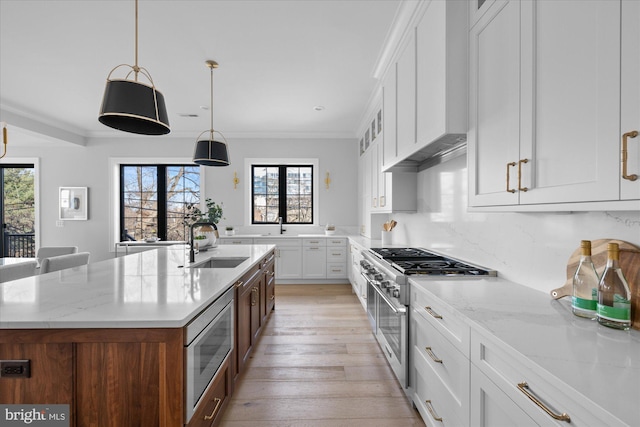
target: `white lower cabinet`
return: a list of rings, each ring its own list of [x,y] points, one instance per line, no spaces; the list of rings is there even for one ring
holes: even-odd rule
[[[302,251],[301,240],[298,238],[274,238],[270,239],[255,239],[255,244],[271,244],[276,245],[276,256],[275,265],[276,279],[298,279],[302,277]]]
[[[469,360],[466,355],[461,352],[443,335],[414,307],[411,313],[411,329],[412,357],[413,363],[411,375],[411,381],[413,385],[413,402],[418,409],[423,419],[428,426],[469,426]]]
[[[626,424],[591,402],[583,398],[575,390],[544,371],[532,368],[532,363],[525,357],[499,341],[489,334],[472,329],[471,336],[471,347],[472,377],[475,381],[471,388],[471,424],[492,426],[499,425],[580,426],[625,426]],[[483,424],[478,422],[494,416],[497,409],[501,409],[518,422],[514,424],[505,423],[499,424]],[[511,404],[507,401],[500,402],[501,396],[498,391],[502,392],[511,400]],[[527,417],[532,421],[528,424],[523,422]]]
[[[305,279],[325,279],[327,276],[327,262],[326,239],[322,238],[316,238],[312,239],[303,239],[302,244],[302,277]]]
[[[328,279],[343,279],[349,277],[348,270],[347,247],[348,238],[334,238],[330,237],[326,239],[327,243],[326,252],[326,275]]]
[[[524,355],[490,332],[478,326],[457,310],[425,289],[411,284],[411,312],[410,335],[411,354],[409,370],[412,399],[427,426],[511,427],[516,426],[630,427],[638,424],[624,422],[598,405],[597,401],[587,399],[571,386],[537,365],[533,360],[538,352],[533,348],[531,356]],[[633,375],[634,367],[602,364],[611,371],[611,383],[597,383],[602,396],[613,396],[617,391],[616,375]],[[554,359],[554,363],[568,363],[568,359],[559,353]],[[587,386],[590,370],[583,372]],[[627,404],[630,400],[628,393],[621,401]]]
[[[364,259],[361,252],[367,249],[351,242],[349,246],[349,279],[354,293],[358,298],[365,309],[366,309],[367,292],[366,282],[360,272],[360,261]]]

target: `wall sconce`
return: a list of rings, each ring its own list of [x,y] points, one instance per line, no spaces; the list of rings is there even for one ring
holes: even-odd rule
[[[327,190],[331,187],[330,186],[331,181],[329,172],[326,172],[326,176],[324,180],[325,185]]]
[[[7,145],[8,141],[7,136],[7,127],[6,123],[2,122],[3,123],[0,123],[2,127],[3,141],[4,149],[2,154],[0,157],[0,159],[4,158],[6,156],[7,150]]]
[[[237,189],[237,185],[239,184],[239,178],[237,177],[237,173],[235,170],[234,173],[233,182],[234,186],[234,190]]]

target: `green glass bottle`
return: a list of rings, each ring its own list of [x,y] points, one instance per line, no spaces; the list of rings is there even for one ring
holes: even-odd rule
[[[629,330],[631,326],[631,297],[630,288],[626,279],[619,265],[619,247],[617,243],[608,243],[608,258],[606,267],[599,282],[598,291],[597,318],[600,324],[610,327],[625,330]]]
[[[572,310],[575,315],[590,319],[597,319],[598,290],[599,278],[591,258],[591,241],[587,240],[581,240],[581,257],[577,268],[574,274],[573,279]]]

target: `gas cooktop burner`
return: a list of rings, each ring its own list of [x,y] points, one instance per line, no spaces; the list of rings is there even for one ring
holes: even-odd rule
[[[376,256],[390,263],[393,268],[406,275],[420,274],[438,276],[496,276],[495,272],[484,268],[467,264],[458,260],[453,259],[418,248],[371,248]]]
[[[444,260],[442,261],[436,260],[438,261],[420,261],[416,262],[404,261],[397,261],[392,263],[392,266],[405,274],[418,274],[448,276],[473,276],[488,275],[489,272],[460,262]]]
[[[372,248],[371,250],[373,251],[381,258],[389,260],[409,260],[417,258],[425,259],[423,258],[445,259],[439,255],[420,249],[416,248]]]

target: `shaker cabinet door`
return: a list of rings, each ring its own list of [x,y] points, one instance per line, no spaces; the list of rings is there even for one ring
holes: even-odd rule
[[[621,73],[622,83],[621,104],[622,110],[620,143],[622,143],[623,134],[627,134],[626,178],[622,177],[622,172],[620,173],[621,185],[621,200],[640,199],[640,24],[640,2],[631,0],[622,1],[622,66]],[[635,131],[639,134],[632,138]],[[633,174],[639,178],[633,179]]]
[[[569,0],[551,1],[530,1],[521,3],[521,120],[520,157],[514,161],[522,161],[522,186],[529,190],[519,192],[521,204],[603,201],[619,200],[619,179],[618,172],[620,161],[619,142],[620,94],[620,1],[592,0],[584,2]]]
[[[519,159],[519,112],[520,68],[519,43],[520,1],[500,1],[493,5],[491,13],[487,12],[470,33],[470,106],[468,140],[469,202],[471,206],[513,205],[518,203],[518,191],[506,191],[517,188],[517,172],[515,166],[510,164]]]

